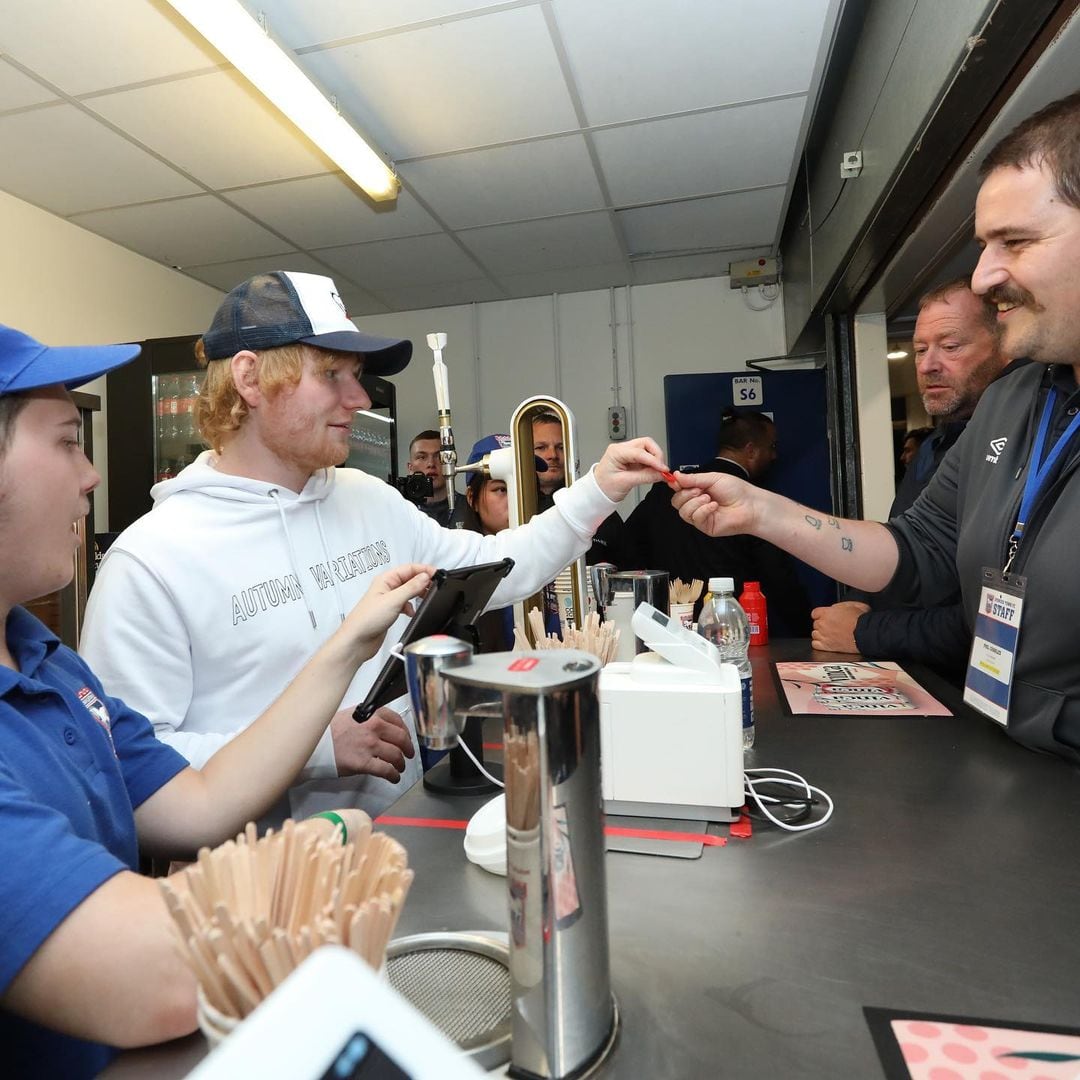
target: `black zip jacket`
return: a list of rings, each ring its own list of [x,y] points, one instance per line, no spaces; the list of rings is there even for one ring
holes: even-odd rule
[[[1080,395],[1070,366],[1032,363],[996,381],[985,392],[963,435],[945,458],[923,494],[906,513],[888,523],[900,548],[900,563],[885,593],[896,603],[939,604],[960,588],[966,625],[971,631],[980,594],[982,567],[1004,568],[1039,419],[1051,382],[1059,390],[1048,446],[1080,407]],[[1080,666],[1076,647],[1080,608],[1080,469],[1080,434],[1064,452],[1056,472],[1034,509],[1010,571],[1027,579],[1009,711],[1008,734],[1022,744],[1080,761]]]

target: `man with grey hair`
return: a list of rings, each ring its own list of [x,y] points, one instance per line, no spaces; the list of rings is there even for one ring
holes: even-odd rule
[[[889,513],[890,520],[908,509],[933,477],[945,455],[961,435],[986,387],[1003,372],[1005,364],[994,309],[971,291],[969,278],[952,280],[921,297],[913,340],[918,388],[927,414],[939,422],[932,435],[922,443],[904,476]],[[852,599],[813,610],[812,644],[818,650],[857,653],[869,658],[927,662],[950,676],[961,676],[971,641],[957,592],[948,603],[927,608],[883,608],[863,599]]]

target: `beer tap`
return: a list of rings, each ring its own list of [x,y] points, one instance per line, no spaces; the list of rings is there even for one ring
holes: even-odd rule
[[[450,511],[454,511],[455,503],[454,477],[457,470],[457,455],[454,440],[449,400],[447,368],[443,360],[442,353],[447,343],[447,334],[444,332],[428,333],[426,340],[434,355],[433,370],[440,438],[440,465],[441,471],[446,480],[447,507]]]

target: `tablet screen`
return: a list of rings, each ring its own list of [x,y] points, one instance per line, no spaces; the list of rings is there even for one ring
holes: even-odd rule
[[[470,630],[500,583],[514,566],[513,559],[506,558],[499,562],[434,572],[432,585],[401,638],[402,646],[427,636],[443,633],[476,642]],[[407,689],[403,662],[393,656],[388,658],[365,699],[353,712],[356,722],[364,722],[380,707],[403,695]]]

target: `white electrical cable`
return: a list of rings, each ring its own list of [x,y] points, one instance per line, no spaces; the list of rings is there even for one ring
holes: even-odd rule
[[[744,770],[744,792],[748,797],[753,799],[764,816],[773,823],[785,831],[805,831],[821,827],[831,818],[834,808],[833,800],[826,792],[809,784],[804,778],[793,772],[782,769],[769,769],[760,768]],[[812,799],[813,794],[819,795],[828,808],[820,819],[800,824],[785,823],[768,810],[765,804],[789,806],[802,806]],[[754,785],[767,783],[801,789],[805,793],[804,797],[790,803],[786,802],[781,797],[759,794]]]
[[[470,749],[460,735],[457,738],[458,746],[462,749],[477,768],[490,782],[501,788],[505,787],[504,782],[499,780],[487,771]]]

